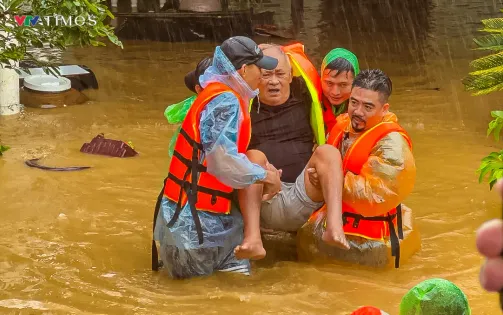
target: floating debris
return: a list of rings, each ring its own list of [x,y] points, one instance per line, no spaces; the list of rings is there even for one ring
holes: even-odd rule
[[[32,159],[25,161],[25,164],[30,167],[36,168],[44,170],[55,171],[77,171],[92,168],[89,166],[82,166],[62,167],[52,167],[40,165],[39,166],[38,162],[41,158],[35,158],[37,159]]]
[[[128,144],[120,140],[106,139],[102,133],[92,139],[90,143],[85,143],[80,150],[80,152],[92,154],[103,155],[114,157],[133,157],[139,154]]]

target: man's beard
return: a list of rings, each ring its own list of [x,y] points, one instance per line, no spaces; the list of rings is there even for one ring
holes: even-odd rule
[[[355,132],[360,132],[364,131],[364,130],[366,126],[366,122],[360,119],[361,123],[362,125],[363,123],[363,127],[358,127],[359,122],[354,122],[352,118],[351,120],[351,123],[352,127]]]

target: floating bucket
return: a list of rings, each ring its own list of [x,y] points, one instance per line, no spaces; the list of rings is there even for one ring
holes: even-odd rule
[[[21,103],[28,107],[47,108],[61,107],[67,105],[81,104],[89,100],[84,94],[72,88],[70,79],[63,77],[58,77],[51,75],[41,74],[43,75],[32,75],[24,78],[23,87],[20,93]]]

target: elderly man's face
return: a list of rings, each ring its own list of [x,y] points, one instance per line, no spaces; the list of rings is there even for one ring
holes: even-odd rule
[[[292,70],[285,54],[281,52],[279,47],[273,47],[263,51],[264,55],[278,59],[278,64],[275,70],[266,70],[262,69],[262,74],[259,86],[260,95],[259,96],[261,102],[267,105],[274,106],[280,105],[286,102],[290,95],[290,84],[292,81]]]

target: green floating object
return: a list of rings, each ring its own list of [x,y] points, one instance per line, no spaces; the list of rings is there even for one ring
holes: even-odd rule
[[[400,306],[400,315],[471,315],[471,311],[469,305],[466,295],[454,284],[448,280],[435,278],[424,281],[412,288],[402,299]]]
[[[164,115],[170,124],[178,124],[182,123],[186,116],[190,108],[198,95],[194,95],[178,103],[168,106],[165,111]],[[172,157],[174,152],[174,148],[176,143],[176,140],[180,131],[181,127],[178,127],[172,137],[170,142],[169,149],[169,156]]]
[[[164,113],[164,115],[170,124],[177,124],[183,122],[186,116],[188,111],[195,100],[196,99],[196,95],[194,95],[178,103],[174,104],[171,105],[167,107]]]
[[[0,145],[0,156],[4,155],[3,154],[3,152],[5,152],[11,148],[9,147],[4,145]]]

